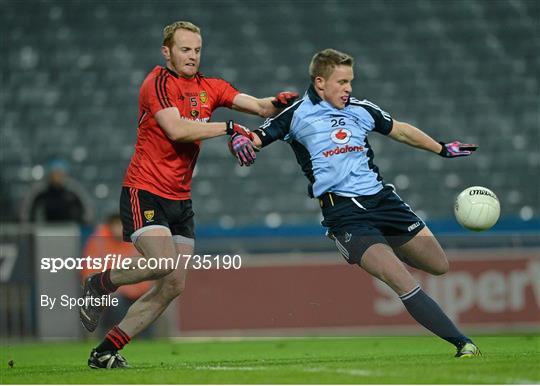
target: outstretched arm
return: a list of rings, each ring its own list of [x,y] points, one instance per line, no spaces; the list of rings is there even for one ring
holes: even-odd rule
[[[247,94],[238,94],[234,99],[232,108],[238,111],[255,115],[265,118],[275,115],[277,109],[271,104],[272,97],[264,98],[257,98]]]
[[[464,144],[458,141],[447,143],[436,141],[423,131],[407,123],[393,120],[393,125],[389,136],[395,140],[417,148],[427,150],[435,153],[447,158],[465,156],[469,155],[479,147],[473,144]]]
[[[188,120],[181,118],[179,111],[176,107],[162,109],[155,114],[155,118],[163,131],[170,140],[176,142],[194,142],[199,140],[203,140],[219,136],[226,134],[232,136],[238,135],[243,136],[251,140],[253,137],[252,133],[245,127],[236,123],[231,120],[227,122],[205,123]]]
[[[407,123],[398,121],[394,119],[392,129],[389,135],[392,139],[409,145],[418,148],[438,153],[442,150],[442,145],[440,144],[428,135],[419,129]]]
[[[181,118],[179,111],[176,107],[169,107],[161,110],[155,113],[155,119],[170,140],[176,142],[192,142],[211,138],[227,134],[227,126],[225,122],[207,123],[197,122]]]
[[[266,118],[274,116],[284,108],[290,106],[298,97],[298,93],[288,92],[280,92],[276,97],[258,98],[242,93],[235,96],[232,107],[235,110],[260,116]]]

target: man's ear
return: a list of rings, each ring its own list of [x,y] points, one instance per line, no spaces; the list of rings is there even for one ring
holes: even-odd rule
[[[166,61],[169,61],[170,59],[170,51],[169,47],[165,46],[162,46],[161,49],[162,54]]]
[[[315,78],[313,82],[315,88],[321,91],[324,90],[325,84],[325,79],[323,78],[323,77],[319,76],[315,77]]]

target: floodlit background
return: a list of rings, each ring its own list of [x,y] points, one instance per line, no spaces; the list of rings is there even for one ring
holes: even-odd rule
[[[228,80],[241,91],[262,98],[286,89],[303,93],[308,84],[307,66],[314,52],[331,46],[356,57],[354,96],[371,100],[397,119],[417,125],[438,140],[460,140],[481,145],[478,152],[468,158],[449,160],[399,144],[374,133],[370,139],[381,174],[433,229],[455,262],[450,273],[436,280],[419,276],[428,290],[458,319],[476,328],[518,329],[538,323],[539,263],[538,259],[540,142],[538,73],[540,69],[539,3],[531,0],[403,1],[129,1],[1,1],[0,21],[2,48],[0,187],[1,239],[1,334],[9,337],[81,335],[76,312],[43,312],[38,296],[54,290],[77,294],[78,272],[67,272],[51,279],[38,269],[41,256],[80,254],[95,228],[117,209],[122,180],[135,144],[139,86],[148,72],[163,61],[160,52],[162,26],[177,20],[189,20],[201,27],[203,36],[202,73]],[[318,203],[307,196],[307,184],[287,143],[276,143],[259,154],[255,166],[240,169],[227,151],[224,137],[204,142],[193,182],[193,201],[196,214],[198,253],[243,253],[247,266],[238,272],[193,272],[179,308],[170,312],[165,334],[227,332],[231,334],[302,332],[312,329],[357,330],[396,325],[406,332],[414,325],[388,292],[357,268],[348,267],[324,235]],[[32,224],[31,203],[34,194],[56,168],[68,173],[85,210],[76,224]],[[460,191],[473,184],[491,188],[501,201],[501,219],[493,230],[476,235],[460,228],[453,218],[453,200]],[[233,119],[255,129],[263,120],[223,109],[215,113],[213,121]],[[64,321],[63,330],[53,330],[56,318]],[[341,291],[360,294],[353,299]]]

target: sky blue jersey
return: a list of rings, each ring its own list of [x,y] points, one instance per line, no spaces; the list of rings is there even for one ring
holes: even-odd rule
[[[277,140],[287,141],[294,151],[298,162],[310,183],[308,190],[311,197],[319,197],[325,193],[331,192],[341,196],[350,197],[375,194],[383,188],[382,178],[373,162],[374,155],[367,139],[368,135],[372,130],[387,135],[392,131],[393,120],[390,115],[369,101],[350,98],[344,109],[340,110],[320,98],[311,85],[303,97],[275,117],[266,120],[262,126],[255,131],[261,139],[263,147]]]

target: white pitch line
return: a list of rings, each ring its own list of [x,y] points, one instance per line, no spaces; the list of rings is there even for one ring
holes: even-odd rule
[[[527,385],[536,385],[540,384],[540,382],[539,380],[521,379],[514,379],[516,380],[512,380],[513,385],[514,384]]]
[[[335,371],[339,373],[341,373],[356,376],[367,376],[374,375],[375,373],[371,371],[367,370],[355,369],[336,369]]]
[[[338,369],[318,367],[314,368],[303,369],[304,372],[320,372],[337,373],[356,376],[368,376],[373,375],[376,373],[368,370],[356,369],[350,369],[336,368]]]
[[[196,370],[200,370],[221,371],[249,371],[266,370],[269,368],[265,367],[257,367],[241,366],[237,367],[233,366],[198,366],[193,368]]]
[[[313,368],[294,368],[294,370],[311,373],[316,372],[316,373],[320,372],[335,373],[350,375],[355,376],[368,376],[373,375],[376,373],[368,370],[356,369],[352,369],[336,368],[338,369],[319,367]],[[263,371],[276,370],[273,368],[263,366],[259,367],[243,366],[234,367],[236,366],[197,366],[192,369],[198,370],[219,371]]]

